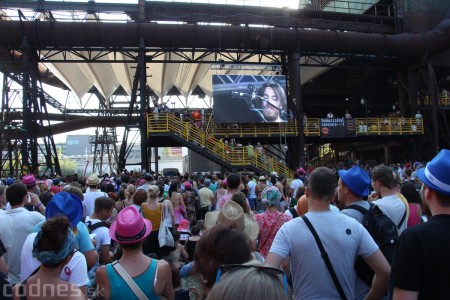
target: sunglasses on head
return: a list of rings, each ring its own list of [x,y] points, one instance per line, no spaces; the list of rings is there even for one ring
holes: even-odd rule
[[[221,265],[218,270],[215,283],[216,282],[217,283],[222,275],[227,272],[231,270],[244,269],[253,268],[266,273],[274,275],[281,275],[284,287],[285,293],[288,294],[289,292],[287,283],[287,279],[286,275],[284,271],[280,269],[269,267],[261,265],[254,265],[232,264],[228,264],[226,265]]]

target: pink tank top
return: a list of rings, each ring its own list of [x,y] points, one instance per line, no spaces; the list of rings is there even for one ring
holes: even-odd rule
[[[407,224],[407,227],[410,227],[415,225],[420,224],[421,218],[421,217],[418,212],[420,205],[416,203],[409,203],[408,206],[409,204],[410,213]]]

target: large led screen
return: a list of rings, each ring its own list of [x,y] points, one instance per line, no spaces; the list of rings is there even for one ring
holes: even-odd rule
[[[262,76],[240,75],[213,75],[212,79],[213,85],[213,111],[215,123],[253,123],[276,122],[287,122],[287,107],[286,80],[284,76]]]

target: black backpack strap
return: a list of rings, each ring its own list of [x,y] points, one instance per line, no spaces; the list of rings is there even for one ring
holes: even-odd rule
[[[358,205],[353,204],[348,206],[347,206],[342,210],[347,209],[353,209],[358,211],[362,214],[365,214],[368,210],[363,207]],[[371,207],[376,206],[372,203],[370,203],[370,207],[373,208]]]
[[[401,227],[406,218],[407,213],[407,209],[405,205],[405,211],[402,218],[400,222],[397,226],[398,229]]]
[[[92,232],[97,229],[103,227],[108,227],[104,222],[100,222],[93,224],[89,222],[89,225],[88,226],[90,231]]]
[[[299,216],[295,208],[290,208],[289,210],[293,217],[294,218],[300,217]]]
[[[321,253],[321,255],[327,267],[335,285],[338,291],[341,298],[341,299],[346,300],[347,298],[340,283],[334,270],[328,255],[322,244],[320,239],[318,235],[313,226],[309,220],[304,214],[302,218],[314,237],[314,238]]]

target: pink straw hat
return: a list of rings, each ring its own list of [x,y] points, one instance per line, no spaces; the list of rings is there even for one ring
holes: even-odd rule
[[[110,236],[112,239],[120,244],[133,244],[145,239],[152,231],[152,225],[150,221],[142,217],[135,207],[130,206],[121,210],[117,217],[116,221],[111,224],[109,231]]]

